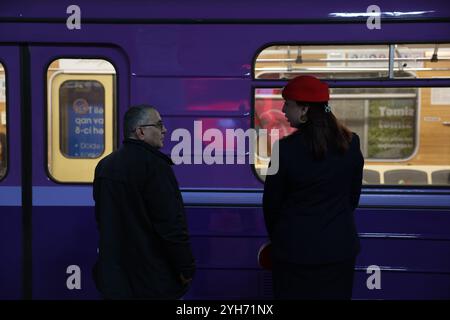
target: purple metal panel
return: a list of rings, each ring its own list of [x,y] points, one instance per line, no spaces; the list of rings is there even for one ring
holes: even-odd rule
[[[98,299],[99,295],[95,287],[92,276],[92,268],[96,260],[98,236],[96,228],[94,211],[92,207],[33,207],[33,299]],[[68,289],[66,281],[73,273],[67,273],[67,268],[72,265],[78,266],[81,271],[81,289]]]
[[[395,229],[388,232],[384,230],[377,230],[376,226],[370,226],[365,219],[368,215],[358,209],[358,230],[362,238],[362,249],[358,259],[358,265],[375,265],[427,272],[446,272],[450,274],[450,215],[444,211],[439,211],[434,214],[428,212],[412,211],[412,216],[409,220],[402,210],[380,211],[376,214],[380,225],[395,225],[389,221],[396,217]],[[197,256],[200,266],[218,268],[235,267],[256,268],[256,254],[261,244],[266,241],[266,232],[261,208],[188,208],[188,220],[190,224],[191,236],[198,251]],[[429,223],[439,214],[442,218],[436,225]],[[429,221],[419,230],[418,220]],[[416,234],[409,233],[411,227],[416,227]],[[408,249],[414,246],[414,252]]]
[[[440,299],[445,300],[449,300],[450,282],[450,275],[446,274],[432,273],[412,273],[400,271],[384,270],[381,271],[381,289],[368,289],[366,282],[370,275],[365,270],[357,270],[355,274],[352,299],[356,300],[365,299],[400,300],[435,300]],[[199,270],[193,282],[192,287],[185,297],[185,299],[271,299],[272,293],[271,273],[258,270],[211,269],[209,270]]]
[[[433,211],[417,210],[411,211],[411,220],[407,210],[387,210],[361,209],[356,212],[358,230],[362,236],[362,248],[357,260],[357,271],[353,299],[446,299],[450,298],[450,219],[447,211]],[[199,269],[199,273],[194,282],[193,288],[187,297],[194,298],[265,298],[271,295],[270,281],[258,274],[262,271],[256,264],[256,255],[261,244],[267,241],[261,208],[187,208],[190,233]],[[382,277],[382,290],[369,290],[366,285],[367,278],[371,275],[364,272],[369,265],[380,265]],[[421,238],[419,234],[428,234],[428,238]],[[413,231],[417,233],[415,237],[409,233]],[[432,239],[433,234],[438,238]]]
[[[438,300],[436,299],[448,300],[449,290],[450,276],[447,274],[432,273],[428,274],[412,273],[402,271],[386,270],[381,271],[381,289],[368,289],[366,283],[369,275],[364,268],[355,272],[353,292],[352,299],[357,300],[365,299],[400,300]],[[272,299],[272,273],[259,270],[222,270],[200,270],[198,276],[194,279],[192,288],[184,298],[188,299]],[[211,286],[204,286],[204,283],[211,283]],[[223,281],[223,279],[232,279],[229,281]]]
[[[362,240],[362,251],[357,262],[359,269],[375,264],[382,267],[383,291],[369,290],[365,286],[368,275],[356,277],[354,298],[414,299],[449,298],[450,291],[443,290],[449,286],[449,241],[423,240],[419,238],[408,239],[411,231],[439,234],[446,228],[448,238],[448,219],[446,211],[413,211],[410,220],[405,210],[359,210],[357,214],[358,220],[358,230],[366,236]],[[265,298],[269,287],[263,293],[261,288],[267,280],[258,275],[260,269],[256,266],[256,253],[260,245],[267,240],[263,223],[261,208],[187,208],[188,222],[195,255],[198,263],[199,269],[192,289],[186,297],[194,299],[207,298]],[[57,299],[86,298],[97,298],[95,291],[83,292],[86,285],[92,289],[91,284],[84,283],[91,281],[89,271],[94,259],[91,249],[96,246],[96,234],[94,225],[92,208],[42,207],[36,209],[33,234],[35,235],[35,277],[36,297]],[[79,265],[83,271],[83,291],[70,291],[63,286],[68,275],[61,272],[70,264]],[[420,225],[424,228],[419,230],[420,221],[433,221],[441,216],[436,230],[430,223]],[[409,289],[417,293],[405,292],[401,286],[404,282],[408,282]],[[394,232],[397,239],[382,238],[388,236],[387,231]],[[376,215],[379,221],[376,226],[371,223]],[[396,215],[396,229],[390,222]],[[387,230],[378,228],[387,225]],[[70,257],[76,257],[75,262]]]
[[[373,299],[396,300],[448,300],[450,296],[450,274],[446,273],[420,273],[399,271],[381,270],[381,289],[368,289],[366,285],[367,280],[371,274],[367,274],[365,270],[356,272],[354,280],[353,299]]]
[[[0,280],[0,299],[20,299],[22,291],[22,260],[22,248],[21,207],[0,207]]]
[[[357,226],[358,232],[364,236],[368,237],[372,234],[391,236],[400,235],[409,236],[410,239],[440,239],[444,240],[450,237],[450,216],[449,211],[439,210],[410,210],[400,209],[396,210],[378,209],[358,209],[355,214],[355,218]],[[193,207],[188,210],[191,231],[200,236],[208,236],[236,234],[254,237],[266,237],[266,232],[262,218],[262,211],[261,207],[255,208],[223,208],[219,207],[209,208],[195,208]]]
[[[450,41],[450,23],[385,23],[380,30],[368,30],[365,24],[345,24],[265,25],[261,24],[227,25],[170,25],[153,24],[147,25],[116,25],[86,24],[81,30],[69,31],[64,24],[27,24],[7,23],[2,25],[3,31],[0,35],[0,41],[45,42],[56,42],[95,44],[116,44],[125,49],[130,58],[130,72],[134,76],[175,77],[227,77],[250,78],[253,59],[263,47],[276,43],[316,44],[325,43],[330,44],[351,43],[445,42]],[[134,96],[132,101],[136,101]]]
[[[134,82],[133,93],[133,104],[144,103],[149,103],[155,106],[160,112],[162,116],[168,116],[172,117],[176,116],[205,117],[211,116],[218,117],[240,117],[249,116],[251,99],[252,98],[251,81],[237,78],[232,79],[228,78],[163,78],[137,77]]]
[[[217,149],[223,152],[233,152],[235,155],[242,154],[244,150],[237,150],[237,143],[235,140],[233,149],[226,141],[227,130],[232,134],[237,128],[242,129],[244,133],[250,126],[250,119],[249,115],[242,117],[216,117],[207,114],[203,115],[200,115],[171,117],[173,116],[162,117],[164,124],[168,130],[165,136],[164,143],[164,147],[160,150],[170,155],[174,146],[185,141],[186,149],[191,154],[196,154],[203,153],[206,147],[214,141],[217,145]],[[215,129],[214,134],[219,140],[209,141],[205,135],[205,132],[211,129]],[[189,131],[189,137],[187,137],[187,131],[185,135],[180,136],[176,133],[181,129]],[[191,148],[186,148],[190,139]],[[240,180],[241,183],[245,186],[244,181]],[[218,148],[220,144],[222,147]]]
[[[263,238],[254,238],[243,236],[232,235],[225,237],[211,237],[205,238],[192,235],[191,237],[195,255],[197,262],[199,268],[212,269],[258,269],[257,254],[259,249],[267,240]]]
[[[407,271],[424,272],[422,273],[435,272],[445,273],[450,275],[450,236],[447,234],[447,239],[437,240],[428,240],[419,238],[415,239],[387,238],[380,238],[378,234],[377,237],[361,239],[361,252],[358,258],[358,265],[371,265],[386,266]]]
[[[165,145],[162,151],[170,155],[174,146],[184,141],[183,137],[175,141],[176,136],[173,136],[174,141],[171,142],[173,130],[184,128],[191,133],[190,151],[192,155],[199,154],[194,147],[195,139],[201,147],[199,151],[202,156],[201,160],[201,164],[194,164],[194,157],[190,156],[191,164],[179,164],[173,167],[179,181],[181,187],[186,188],[262,188],[262,184],[253,173],[249,156],[245,160],[245,164],[237,164],[237,156],[242,154],[241,150],[238,151],[236,141],[233,149],[226,145],[226,129],[233,129],[240,128],[246,131],[250,126],[250,120],[248,116],[244,118],[206,117],[200,117],[181,116],[179,117],[163,117],[165,123],[167,123],[168,132],[165,139]],[[201,121],[203,134],[209,128],[215,128],[220,130],[223,143],[221,149],[225,154],[221,158],[224,164],[213,164],[209,165],[205,164],[204,157],[206,148],[212,141],[202,141],[202,133],[198,130],[194,132],[194,121]],[[236,165],[226,165],[225,153],[231,153],[235,156],[233,161]],[[245,151],[249,151],[248,145]]]
[[[241,188],[243,185],[243,181],[245,181],[245,187],[254,188],[259,188],[263,185],[255,176],[251,170],[251,166],[247,164],[241,164],[233,166],[223,165],[209,165],[205,166],[195,165],[179,165],[174,168],[175,173],[182,187],[197,188]],[[241,183],[236,177],[236,176],[240,177]],[[206,179],[209,179],[209,183],[206,183]],[[201,179],[200,177],[205,177]]]
[[[266,241],[261,208],[188,208],[188,221],[194,251],[199,269],[191,291],[186,298],[198,299],[203,298],[264,298],[266,294],[262,287],[265,281],[256,262],[256,254],[261,244]],[[88,207],[71,208],[63,207],[40,207],[34,209],[33,233],[34,237],[34,298],[69,299],[75,298],[94,299],[98,297],[92,282],[90,271],[95,260],[97,240],[93,210]],[[368,239],[362,238],[362,251],[357,262],[358,269],[363,269],[372,264],[382,267],[383,290],[379,291],[366,289],[365,284],[368,276],[360,275],[356,277],[354,298],[387,298],[391,299],[448,298],[450,291],[444,291],[445,285],[449,286],[449,260],[450,241],[439,242],[404,239],[405,240]],[[79,265],[82,271],[82,290],[68,290],[66,286],[67,275],[66,268],[70,265]],[[409,293],[397,285],[407,283],[411,290],[423,289],[423,292]],[[396,212],[379,212],[380,219]],[[423,284],[421,279],[429,279],[429,284]],[[415,248],[414,253],[407,249],[411,246]],[[370,232],[374,230],[367,229],[358,231]],[[423,216],[429,214],[422,211]]]
[[[198,270],[192,284],[192,286],[184,298],[197,300],[202,299],[212,299],[219,300],[223,299],[227,300],[238,299],[264,299],[262,292],[263,275],[262,271],[255,270],[233,269],[211,269],[209,270]]]
[[[217,128],[222,132],[224,149],[237,155],[236,145],[234,149],[226,148],[225,141],[225,130],[239,128],[246,130],[251,127],[250,112],[250,104],[252,92],[249,81],[237,79],[206,78],[139,78],[135,80],[136,88],[134,96],[134,103],[149,103],[159,109],[168,130],[165,141],[165,145],[162,151],[170,155],[171,151],[181,140],[171,141],[173,131],[180,128],[189,129],[192,139],[191,144],[193,153],[194,139],[201,140],[203,135],[194,133],[194,121],[201,121],[203,133],[210,128]],[[212,188],[225,188],[234,187],[239,188],[254,187],[261,188],[262,184],[253,174],[251,166],[248,160],[245,165],[205,165],[203,160],[202,165],[186,164],[181,164],[174,167],[180,183],[183,188],[195,188],[199,187]],[[202,152],[210,142],[202,142]]]
[[[265,238],[266,236],[266,231],[261,208],[223,208],[219,207],[201,208],[193,208],[191,207],[187,209],[189,228],[192,235],[198,237],[232,236],[243,236]]]
[[[121,0],[112,0],[106,3],[99,1],[78,0],[76,3],[80,8],[84,18],[156,19],[188,19],[194,21],[200,21],[204,19],[294,19],[298,20],[307,19],[325,19],[334,17],[333,13],[366,13],[368,6],[372,3],[356,1],[337,2],[330,0],[322,0],[312,5],[307,1],[286,0],[276,5],[270,0],[259,0],[256,6],[254,2],[234,2],[232,6],[228,1],[224,0],[209,1],[205,0],[181,1],[171,1],[157,0],[149,1],[129,0],[126,5]],[[30,18],[67,18],[66,8],[74,2],[64,0],[57,3],[50,0],[43,0],[36,2],[29,0],[22,0],[4,3],[0,6],[1,17]],[[450,12],[446,1],[442,0],[427,1],[423,0],[417,0],[404,2],[400,1],[379,0],[376,3],[384,14],[383,17],[396,18],[402,18],[401,13],[416,12],[416,14],[407,14],[406,17],[419,18],[442,17],[450,17]]]
[[[394,234],[400,232],[414,236],[425,238],[443,238],[450,237],[450,211],[436,210],[408,210],[404,209],[398,210],[372,209],[361,209],[356,212],[355,216],[359,232],[363,233],[367,233],[371,232],[375,233]]]
[[[368,30],[365,25],[341,24],[337,25],[211,25],[206,28],[200,25],[176,26],[162,26],[158,25],[143,27],[134,33],[134,45],[129,46],[130,53],[133,57],[132,72],[141,76],[195,76],[210,77],[214,76],[247,78],[251,76],[251,70],[254,58],[263,47],[276,43],[310,44],[317,43],[337,44],[342,43],[350,43],[429,42],[437,41],[444,42],[450,40],[450,29],[441,24],[422,25],[418,24],[385,24],[382,29],[375,32]],[[411,34],[410,29],[419,30]],[[165,57],[164,61],[160,57]]]

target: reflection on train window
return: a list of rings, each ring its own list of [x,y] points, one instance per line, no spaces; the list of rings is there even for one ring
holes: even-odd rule
[[[361,150],[365,158],[365,174],[363,183],[373,185],[383,184],[402,185],[425,185],[430,184],[443,185],[442,180],[433,172],[450,169],[450,100],[450,88],[332,88],[330,99],[332,110],[336,117],[360,136]],[[261,88],[255,90],[254,123],[256,129],[279,129],[281,138],[292,133],[296,129],[291,128],[282,112],[283,100],[281,96],[281,88]],[[403,171],[398,173],[390,173],[386,171],[400,165],[413,170],[423,171],[426,176],[419,179],[416,174],[411,174]],[[270,159],[255,154],[255,168],[259,171],[266,168]],[[268,141],[269,151],[275,141]],[[449,97],[443,105],[442,95]],[[406,173],[406,177],[399,177],[400,173]]]
[[[450,58],[450,44],[394,44],[390,45],[291,45],[270,46],[261,51],[256,60],[254,69],[256,79],[289,79],[302,74],[307,74],[326,79],[363,79],[394,78],[418,78],[438,76],[446,76],[450,70],[449,62]],[[390,65],[393,73],[389,74]]]
[[[0,62],[0,180],[6,175],[7,165],[7,156],[6,121],[6,83],[5,70],[2,64]]]
[[[105,60],[95,59],[60,59],[52,62],[48,70],[48,86],[49,90],[48,111],[48,167],[50,175],[59,182],[92,182],[95,166],[101,158],[112,151],[115,144],[114,137],[115,91],[114,93],[115,71],[111,63]]]

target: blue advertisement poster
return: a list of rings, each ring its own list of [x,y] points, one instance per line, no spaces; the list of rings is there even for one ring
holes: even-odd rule
[[[61,128],[62,135],[61,140],[61,150],[67,157],[82,158],[96,158],[103,154],[104,148],[104,88],[98,81],[88,80],[71,80],[63,83],[60,89],[60,93],[61,119],[62,123]]]

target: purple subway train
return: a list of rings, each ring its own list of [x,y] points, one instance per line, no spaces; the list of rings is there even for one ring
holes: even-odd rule
[[[271,273],[258,266],[257,251],[267,240],[261,204],[264,179],[273,142],[292,132],[281,112],[282,102],[280,90],[294,75],[312,74],[329,83],[332,112],[360,136],[365,163],[361,200],[355,215],[362,248],[357,260],[353,299],[450,299],[450,6],[446,0],[388,1],[285,1],[162,1],[56,1],[7,0],[0,2],[0,299],[100,299],[90,272],[96,259],[98,235],[95,223],[92,194],[93,169],[99,160],[122,144],[122,116],[131,105],[146,103],[159,109],[168,131],[163,151],[176,160],[175,170],[185,202],[191,240],[198,268],[192,287],[185,299],[272,299]]]

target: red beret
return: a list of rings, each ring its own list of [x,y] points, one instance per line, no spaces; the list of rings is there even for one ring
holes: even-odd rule
[[[306,75],[300,76],[290,80],[283,90],[282,95],[285,100],[290,100],[308,102],[327,102],[329,99],[329,88],[327,84],[312,76]]]

